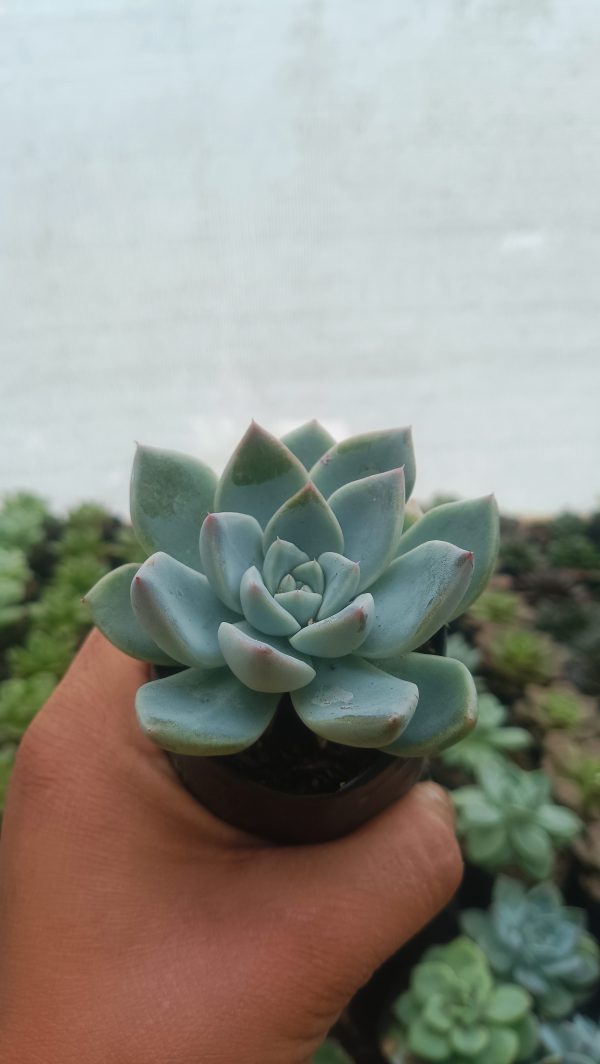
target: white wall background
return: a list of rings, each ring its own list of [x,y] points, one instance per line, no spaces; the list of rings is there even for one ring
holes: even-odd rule
[[[418,496],[440,489],[475,495],[495,488],[504,509],[532,512],[593,505],[600,493],[600,8],[596,0],[197,0],[0,0],[0,490],[33,487],[59,506],[92,496],[125,511],[133,440],[196,452],[220,468],[252,415],[276,432],[315,415],[340,434],[412,421],[419,460]]]

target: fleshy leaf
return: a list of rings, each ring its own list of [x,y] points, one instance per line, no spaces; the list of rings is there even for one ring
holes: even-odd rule
[[[298,581],[308,584],[310,590],[321,595],[324,590],[324,579],[323,572],[320,565],[316,560],[312,560],[299,565],[292,570],[293,577]]]
[[[447,1036],[443,1033],[434,1031],[421,1019],[415,1019],[410,1025],[408,1031],[408,1041],[410,1049],[419,1059],[429,1062],[446,1062],[450,1056],[450,1048]]]
[[[254,565],[247,570],[242,578],[240,589],[241,604],[245,618],[255,628],[261,632],[269,635],[282,636],[291,635],[299,630],[300,625],[293,615],[285,609],[283,603],[278,602],[268,590],[258,569]]]
[[[192,667],[213,668],[225,663],[217,639],[218,626],[223,621],[236,621],[236,615],[226,608],[210,587],[207,578],[162,552],[157,552],[142,565],[133,579],[131,587],[131,599],[133,610],[139,622],[161,649],[178,662]]]
[[[328,740],[358,747],[377,747],[387,745],[404,729],[414,712],[418,699],[418,691],[415,685],[393,677],[358,657],[330,660],[316,659],[313,663],[316,675],[311,684],[291,694],[294,706],[304,724],[317,734]]]
[[[133,528],[142,547],[150,554],[157,551],[163,551],[192,568],[201,571],[198,539],[202,523],[213,506],[217,477],[209,467],[194,458],[171,451],[142,446],[138,446],[133,465],[130,493],[130,506]]]
[[[572,811],[561,806],[552,804],[543,804],[538,811],[537,819],[539,824],[556,839],[567,842],[580,832],[582,825],[580,818]]]
[[[335,444],[335,440],[317,420],[313,419],[281,437],[282,441],[292,453],[296,456],[306,469],[310,470],[320,457]]]
[[[136,711],[141,728],[149,738],[163,748],[179,754],[198,755],[224,755],[236,753],[252,745],[269,725],[277,707],[278,695],[251,692],[225,669],[206,671],[198,669],[187,669],[165,678],[150,682],[139,689],[136,696]]]
[[[317,558],[325,578],[325,587],[322,603],[316,619],[321,620],[339,611],[356,595],[360,579],[360,566],[356,563],[335,552],[325,552]]]
[[[342,441],[331,448],[316,462],[310,472],[310,478],[326,498],[343,485],[362,478],[404,467],[406,500],[410,497],[415,482],[415,459],[410,428],[401,428],[358,435]]]
[[[412,551],[395,560],[388,569],[370,588],[375,602],[376,615],[374,623],[361,651],[365,657],[378,659],[403,654],[424,644],[449,618],[464,594],[470,580],[473,568],[472,555],[449,543],[433,541],[417,547]]]
[[[291,645],[301,652],[323,658],[340,657],[352,653],[364,642],[374,618],[374,605],[372,596],[367,593],[359,596],[341,611],[325,619],[314,623],[304,628],[290,639]]]
[[[219,643],[226,661],[234,675],[251,690],[271,693],[292,691],[309,683],[314,677],[315,671],[308,660],[290,648],[289,643],[285,640],[263,635],[244,622],[236,624],[223,623],[218,630]]]
[[[200,535],[200,553],[204,571],[215,594],[232,610],[241,613],[240,588],[242,577],[247,570],[253,566],[261,567],[262,561],[262,531],[257,521],[251,516],[241,513],[210,513],[203,524]]]
[[[308,555],[293,544],[281,539],[276,539],[266,552],[262,569],[263,578],[267,587],[273,595],[278,589],[283,576],[289,575],[293,569],[303,563],[308,562]]]
[[[322,598],[320,594],[309,591],[295,589],[288,591],[280,592],[275,595],[276,601],[286,610],[290,612],[299,624],[295,631],[298,632],[298,628],[308,624],[316,615],[321,603]]]
[[[465,1027],[455,1026],[450,1035],[450,1042],[453,1049],[456,1053],[465,1057],[471,1058],[485,1049],[489,1041],[489,1033],[484,1025],[474,1025],[470,1027]]]
[[[482,592],[494,569],[499,547],[499,519],[497,503],[493,495],[471,500],[446,503],[433,508],[411,526],[401,539],[398,554],[403,555],[424,543],[433,540],[442,540],[455,544],[462,549],[473,553],[474,561],[473,577],[465,594],[455,608],[450,620],[462,613]]]
[[[131,603],[131,587],[133,579],[139,568],[136,563],[129,563],[105,574],[85,596],[83,600],[89,608],[94,623],[110,642],[123,652],[135,658],[158,665],[169,666],[178,664],[154,642],[136,618]]]
[[[414,716],[403,733],[385,752],[397,756],[421,756],[443,748],[457,741],[470,731],[476,722],[477,708],[477,695],[473,678],[464,665],[454,659],[437,657],[433,655],[412,653],[402,658],[387,659],[380,663],[381,668],[402,679],[416,685],[419,691],[419,704]]]
[[[314,485],[309,482],[281,506],[268,523],[264,533],[263,543],[265,552],[277,538],[292,542],[312,559],[318,557],[323,551],[333,551],[341,553],[344,545],[342,532],[336,518],[323,497]]]
[[[486,1017],[490,1022],[502,1025],[511,1025],[522,1018],[527,1012],[531,1003],[530,996],[521,988],[512,984],[507,984],[494,989],[486,1010]]]
[[[397,553],[403,526],[404,502],[404,470],[400,468],[368,477],[343,485],[329,497],[328,504],[339,521],[344,539],[344,556],[360,564],[359,591],[365,590],[386,570]]]
[[[214,510],[219,511],[236,512],[252,515],[263,529],[275,511],[307,482],[307,473],[300,461],[282,442],[260,427],[253,421],[228,462],[216,489]]]
[[[472,1064],[512,1064],[516,1061],[519,1049],[519,1040],[518,1035],[508,1027],[492,1029],[488,1043],[480,1055],[473,1059]]]

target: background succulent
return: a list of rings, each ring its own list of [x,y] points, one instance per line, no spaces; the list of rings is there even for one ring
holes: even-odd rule
[[[482,948],[494,973],[499,979],[517,983],[529,991],[541,1016],[551,1019],[563,1019],[588,997],[600,975],[600,952],[593,938],[585,929],[586,916],[584,911],[565,906],[559,890],[553,883],[546,882],[527,890],[523,884],[506,877],[500,877],[495,881],[491,906],[488,912],[474,909],[464,911],[461,915],[462,928]]]
[[[570,1020],[559,1024],[543,1024],[540,1029],[540,1039],[545,1052],[537,1064],[600,1064],[600,1026],[592,1020],[578,1014]]]
[[[551,873],[555,849],[572,839],[581,830],[581,821],[573,812],[553,803],[550,796],[550,781],[543,771],[527,772],[510,763],[487,762],[480,776],[479,785],[459,788],[452,795],[458,815],[457,822],[458,830],[464,841],[467,855],[472,862],[492,871],[506,869],[513,865],[520,867],[532,880],[546,879]]]
[[[547,734],[544,743],[543,768],[550,777],[554,794],[561,803],[573,809],[585,818],[600,816],[600,736],[590,736],[578,740],[566,734],[556,731]]]
[[[504,762],[508,754],[526,749],[531,743],[531,736],[525,729],[514,726],[507,726],[508,710],[496,697],[489,693],[480,693],[478,699],[478,718],[475,726],[470,733],[454,745],[441,753],[442,760],[450,766],[460,768],[472,775],[484,770],[484,766],[490,759]]]
[[[132,476],[131,517],[138,540],[152,556],[139,568],[126,565],[105,576],[86,597],[95,622],[118,647],[138,658],[180,671],[142,686],[136,702],[140,725],[155,742],[180,754],[226,754],[252,745],[272,721],[281,694],[288,691],[301,721],[321,738],[353,746],[383,748],[392,755],[414,756],[452,743],[470,728],[475,718],[475,689],[468,670],[457,661],[415,653],[440,627],[467,608],[484,587],[494,563],[498,541],[497,511],[492,498],[441,505],[417,519],[403,535],[404,505],[414,483],[414,457],[409,429],[371,433],[337,443],[314,421],[279,440],[252,423],[219,480],[206,465],[184,455],[138,448]]]
[[[478,946],[467,938],[458,938],[448,945],[430,948],[412,973],[409,990],[399,998],[393,1008],[393,1015],[400,1025],[399,1038],[419,1061],[447,1064],[509,1064],[530,1058],[537,1041],[535,1024],[531,1015],[531,998],[521,987],[508,983],[497,986],[490,971],[485,955]]]
[[[564,656],[559,647],[543,634],[526,628],[489,625],[481,630],[478,636],[478,642],[482,649],[484,666],[484,672],[493,676],[496,687],[509,695],[520,693],[520,689],[529,683],[546,684],[557,676]]]
[[[558,729],[576,733],[586,733],[594,729],[594,722],[597,718],[596,704],[594,699],[581,695],[574,686],[565,682],[556,682],[549,686],[528,685],[522,698],[517,701],[514,707],[514,713],[517,718],[529,725],[533,724],[541,732]]]

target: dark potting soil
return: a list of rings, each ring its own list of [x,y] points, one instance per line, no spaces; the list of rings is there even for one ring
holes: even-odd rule
[[[318,794],[335,792],[368,768],[381,758],[379,751],[349,747],[319,738],[303,724],[294,710],[289,694],[284,694],[281,699],[272,723],[259,740],[247,749],[237,754],[224,756],[220,759],[246,777],[273,789],[296,794]]]

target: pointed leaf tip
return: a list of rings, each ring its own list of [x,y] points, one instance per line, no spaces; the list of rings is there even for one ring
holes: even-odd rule
[[[253,421],[232,455],[218,484],[215,497],[215,510],[248,514],[254,517],[263,528],[282,503],[302,487],[308,479],[306,471],[299,459],[280,441]]]

